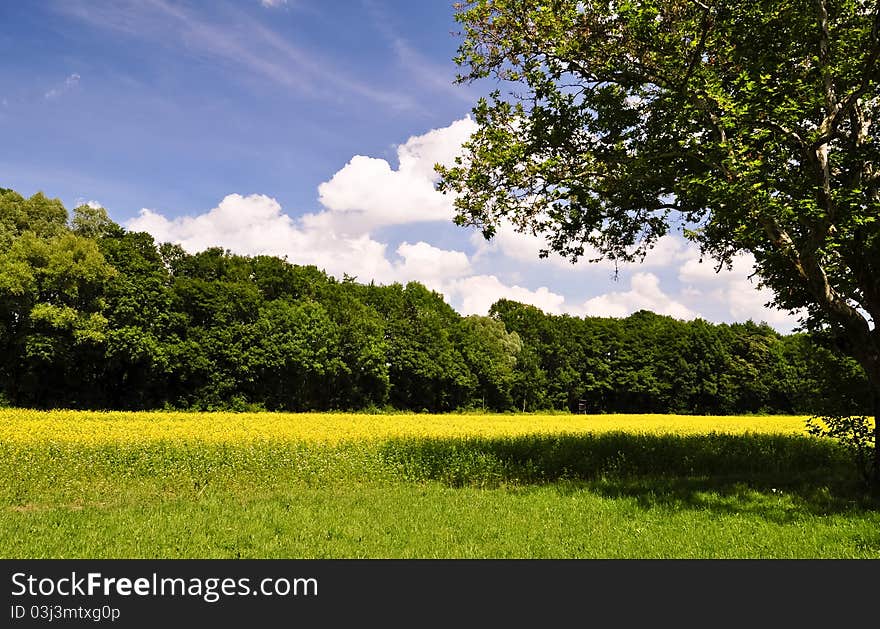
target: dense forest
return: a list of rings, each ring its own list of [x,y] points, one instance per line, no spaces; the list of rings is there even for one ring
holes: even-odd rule
[[[781,335],[762,323],[713,324],[702,320],[684,322],[642,310],[624,319],[548,315],[531,306],[501,299],[486,316],[461,316],[438,294],[417,283],[366,286],[347,276],[340,281],[313,266],[298,266],[276,257],[234,255],[217,247],[191,255],[175,244],[155,242],[149,234],[128,231],[111,221],[103,209],[82,205],[69,214],[61,202],[38,193],[27,199],[12,190],[0,189],[0,405],[46,408],[241,410],[342,410],[387,409],[441,411],[484,409],[499,411],[578,410],[580,400],[589,412],[669,412],[702,414],[868,412],[865,373],[818,335]]]

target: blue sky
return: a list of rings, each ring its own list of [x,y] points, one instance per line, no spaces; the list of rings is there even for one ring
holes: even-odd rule
[[[86,202],[102,204],[116,222],[195,250],[216,244],[243,254],[285,255],[291,262],[315,264],[340,277],[344,271],[362,281],[420,281],[441,292],[460,312],[483,314],[495,299],[506,296],[559,313],[623,316],[642,307],[685,319],[699,316],[712,321],[764,320],[783,332],[791,329],[796,319],[762,307],[769,295],[759,293],[748,279],[749,259],[738,260],[733,272],[718,274],[678,235],[666,238],[644,264],[624,268],[615,282],[610,267],[537,259],[538,241],[505,229],[492,244],[451,223],[451,200],[433,190],[435,161],[450,161],[473,128],[468,112],[490,85],[454,85],[454,57],[459,41],[451,0],[217,0],[47,0],[42,2],[0,3],[0,132],[5,150],[0,153],[0,185],[28,195],[41,191],[71,207]]]

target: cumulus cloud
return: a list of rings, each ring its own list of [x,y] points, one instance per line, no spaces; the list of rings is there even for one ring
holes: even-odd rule
[[[149,209],[142,209],[138,218],[130,223],[131,228],[150,232],[159,240],[174,240],[189,250],[200,250],[213,246],[226,246],[234,241],[236,248],[253,253],[277,250],[294,232],[292,219],[281,212],[281,207],[276,200],[264,195],[248,195],[230,194],[224,198],[218,206],[206,213],[193,217],[185,216],[169,219]]]
[[[420,281],[429,288],[442,292],[447,292],[447,282],[467,276],[471,273],[471,265],[467,255],[460,251],[452,251],[440,249],[422,241],[415,244],[403,243],[397,248],[396,253],[402,258],[402,262],[395,265],[394,272],[396,280],[402,283],[412,280]]]
[[[633,275],[630,281],[630,290],[623,292],[612,292],[589,299],[578,310],[583,314],[589,316],[624,317],[641,309],[650,310],[659,314],[687,320],[695,318],[699,315],[683,304],[671,298],[662,291],[659,278],[652,273],[642,272]]]
[[[283,211],[279,203],[268,196],[231,194],[225,197],[218,206],[202,214],[170,219],[153,210],[144,209],[126,225],[131,230],[149,232],[158,242],[175,242],[191,253],[211,247],[221,247],[242,255],[270,255],[288,258],[291,263],[316,266],[339,278],[348,273],[365,282],[373,280],[381,283],[418,281],[435,290],[443,292],[448,281],[470,274],[470,263],[465,252],[444,250],[424,242],[402,243],[396,248],[397,260],[389,260],[387,244],[375,240],[368,234],[342,234],[329,229],[321,214],[308,215],[297,221]]]
[[[417,281],[442,294],[451,303],[459,303],[462,314],[486,314],[493,303],[503,297],[534,305],[549,313],[564,312],[564,297],[543,287],[533,291],[520,286],[507,286],[494,275],[474,275],[470,260],[465,252],[442,249],[423,241],[401,243],[394,252],[397,256],[391,260],[386,244],[373,239],[368,234],[342,235],[327,229],[326,213],[308,215],[297,221],[284,213],[279,203],[268,196],[231,194],[225,197],[214,209],[198,215],[168,218],[156,211],[144,209],[125,226],[130,230],[149,232],[160,242],[175,242],[191,253],[217,246],[245,255],[272,255],[286,258],[295,264],[313,264],[340,279],[345,272],[363,282],[374,281],[384,283]]]
[[[219,246],[244,255],[272,255],[288,258],[291,262],[304,265],[313,264],[338,277],[344,273],[359,274],[368,281],[373,278],[384,279],[392,274],[392,266],[386,257],[386,245],[370,238],[368,234],[342,235],[321,228],[320,222],[296,221],[284,212],[276,200],[264,195],[248,195],[232,194],[225,197],[218,206],[203,214],[170,219],[150,209],[143,209],[138,216],[127,224],[128,229],[150,232],[159,242],[174,242],[191,252],[200,251],[213,246]]]
[[[475,259],[481,259],[495,254],[526,263],[534,263],[540,260],[539,255],[540,250],[548,248],[543,237],[517,231],[511,224],[505,223],[499,226],[493,238],[487,241],[478,231],[471,234],[471,244],[476,248]],[[673,235],[667,235],[660,238],[648,252],[644,260],[630,265],[622,264],[620,268],[640,268],[673,266],[696,255],[694,247],[681,237]],[[552,252],[541,262],[556,269],[580,272],[587,268],[614,269],[614,262],[607,260],[589,261],[600,257],[596,251],[587,248],[579,261],[573,264],[568,260]]]
[[[78,197],[74,202],[74,207],[77,207],[85,205],[94,209],[99,209],[104,207],[103,204],[98,201],[92,199],[88,200],[82,197]]]
[[[437,191],[434,186],[438,178],[433,169],[436,163],[450,164],[461,150],[462,143],[467,140],[476,128],[476,124],[469,116],[445,128],[433,130],[423,135],[412,137],[397,149],[398,166],[395,170],[387,160],[360,155],[355,156],[328,181],[321,184],[318,189],[320,202],[339,222],[363,231],[370,231],[383,226],[435,221],[449,222],[454,214],[452,198]]]
[[[475,314],[486,315],[492,304],[500,299],[504,298],[523,303],[533,305],[550,314],[560,314],[565,310],[564,305],[565,300],[564,296],[552,292],[547,288],[543,286],[534,291],[516,285],[512,286],[506,285],[493,275],[475,275],[451,282],[446,289],[447,293],[456,301],[460,303],[458,310],[465,315]]]
[[[691,284],[709,282],[713,281],[717,276],[716,267],[713,262],[702,261],[696,257],[688,260],[680,267],[678,275],[679,280]]]
[[[539,259],[538,252],[544,242],[539,237],[518,233],[510,226],[501,226],[495,239],[487,242],[477,233],[469,241],[472,253],[438,247],[429,237],[415,238],[416,226],[434,221],[448,223],[453,214],[452,200],[436,191],[434,163],[450,163],[476,126],[469,117],[447,127],[412,137],[397,148],[398,165],[367,156],[356,156],[318,188],[323,210],[294,217],[284,211],[277,200],[262,194],[229,194],[214,208],[197,215],[170,218],[157,210],[145,209],[126,225],[129,229],[149,232],[160,242],[176,242],[192,253],[215,245],[243,255],[272,255],[287,258],[292,264],[313,264],[339,279],[346,273],[363,282],[383,283],[417,281],[438,292],[462,314],[484,314],[501,297],[530,304],[552,314],[624,317],[642,308],[684,320],[702,316],[712,321],[763,320],[783,331],[793,328],[794,317],[763,307],[770,297],[748,279],[753,260],[746,256],[736,260],[733,271],[716,274],[712,262],[700,263],[697,249],[678,235],[661,237],[642,264],[622,267],[623,272],[631,274],[628,289],[612,290],[583,301],[567,298],[562,291],[576,292],[582,282],[575,273],[559,272],[563,269],[583,272],[591,267],[586,261],[574,266],[561,258]],[[413,225],[412,237],[398,243],[377,239],[376,230],[393,225]],[[528,287],[522,277],[532,278]],[[611,268],[607,262],[597,266]]]
[[[728,312],[733,320],[743,321],[749,319],[766,322],[778,329],[788,331],[794,328],[798,322],[798,316],[767,306],[773,296],[771,291],[757,287],[757,280],[750,278],[755,262],[752,254],[743,254],[734,258],[731,270],[724,268],[716,272],[717,263],[711,260],[701,262],[697,256],[692,257],[682,264],[679,270],[678,279],[684,286],[683,290],[694,300],[711,300]]]
[[[395,249],[396,259],[389,259],[387,244],[371,237],[374,230],[389,225],[451,220],[452,201],[433,189],[437,176],[433,169],[435,163],[450,163],[475,128],[475,123],[468,117],[443,128],[410,138],[397,149],[398,165],[395,169],[385,160],[358,155],[319,188],[319,198],[325,210],[295,218],[284,212],[276,200],[265,195],[229,194],[214,208],[200,215],[169,218],[157,211],[145,208],[127,225],[130,229],[149,232],[160,242],[176,242],[189,251],[198,251],[215,245],[241,254],[286,256],[293,263],[315,265],[338,277],[345,273],[356,275],[363,281],[391,282],[420,281],[437,290],[445,289],[448,282],[471,274],[470,261],[464,252],[443,250],[423,241],[402,243]]]

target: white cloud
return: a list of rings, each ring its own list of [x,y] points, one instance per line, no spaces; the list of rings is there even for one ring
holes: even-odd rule
[[[647,253],[644,262],[640,265],[645,266],[659,267],[670,266],[682,261],[690,259],[697,254],[697,249],[690,243],[681,237],[669,234],[661,237]]]
[[[564,310],[565,297],[552,292],[547,288],[543,286],[534,291],[518,286],[508,286],[503,283],[494,275],[475,275],[451,282],[447,290],[455,300],[461,302],[458,311],[465,315],[475,314],[486,315],[491,305],[501,298],[505,298],[527,304],[533,305],[550,314],[561,314]]]
[[[470,274],[470,263],[465,252],[444,250],[421,241],[414,244],[404,242],[395,249],[399,260],[388,260],[387,244],[374,240],[368,233],[350,234],[336,232],[327,220],[327,213],[308,215],[297,221],[285,214],[277,201],[267,196],[231,194],[225,197],[218,206],[203,214],[169,219],[162,214],[146,208],[126,225],[129,230],[149,232],[159,242],[175,242],[191,253],[211,247],[221,247],[243,255],[270,255],[288,258],[291,263],[317,266],[340,279],[345,273],[356,276],[362,282],[376,281],[381,283],[418,281],[435,290],[443,292],[448,282]]]
[[[765,304],[771,300],[772,294],[765,289],[758,289],[746,278],[737,278],[729,282],[726,290],[713,291],[720,297],[727,299],[731,314],[737,319],[741,320],[749,318],[768,321],[781,322],[789,318],[787,314],[778,310],[766,308]]]
[[[396,260],[389,259],[387,245],[373,239],[366,233],[345,235],[332,230],[335,223],[327,212],[308,215],[297,221],[283,212],[279,202],[267,196],[230,194],[210,211],[198,215],[170,218],[146,208],[126,225],[129,230],[150,232],[158,242],[175,242],[191,253],[217,246],[245,255],[273,255],[286,258],[294,264],[314,264],[340,279],[345,272],[363,282],[373,280],[382,283],[417,281],[443,294],[450,303],[460,303],[458,310],[464,314],[486,314],[493,303],[503,297],[534,305],[549,313],[563,313],[565,298],[544,287],[533,290],[519,286],[507,286],[494,275],[475,275],[465,252],[442,249],[423,241],[401,243],[395,250]]]
[[[444,128],[413,137],[398,147],[399,168],[393,169],[386,160],[357,156],[319,188],[320,199],[326,210],[294,219],[284,212],[276,200],[264,195],[229,194],[212,210],[196,216],[185,216],[169,219],[159,212],[146,208],[127,225],[130,229],[150,232],[160,242],[175,242],[192,252],[218,245],[244,255],[260,254],[286,256],[293,263],[315,265],[338,277],[345,273],[356,275],[363,281],[386,282],[416,280],[439,290],[450,280],[471,274],[470,263],[465,252],[443,250],[425,242],[401,243],[395,251],[400,260],[390,261],[386,254],[388,245],[371,238],[374,229],[388,225],[450,220],[453,212],[451,200],[433,189],[437,176],[433,169],[434,163],[450,163],[476,125],[468,116]]]
[[[425,284],[428,288],[442,292],[446,292],[446,285],[448,281],[468,276],[471,272],[470,262],[465,252],[443,250],[422,241],[415,244],[403,243],[395,250],[404,262],[395,265],[394,275],[397,281],[404,283],[415,280]]]
[[[66,92],[74,89],[79,85],[81,77],[78,73],[73,73],[66,78],[63,84],[49,90],[44,95],[45,100],[51,100],[60,96]]]
[[[475,258],[481,258],[493,253],[497,253],[521,262],[536,263],[540,262],[538,253],[544,244],[543,238],[526,233],[516,231],[512,225],[505,223],[498,226],[495,234],[491,240],[486,240],[480,231],[473,232],[470,238],[472,245],[476,248]],[[546,258],[545,263],[553,264],[557,266],[572,266],[559,257]]]
[[[298,223],[284,213],[276,200],[264,195],[248,195],[231,194],[225,197],[216,208],[194,217],[186,216],[170,219],[150,209],[143,209],[138,216],[126,225],[131,230],[150,232],[159,242],[176,242],[190,253],[214,246],[224,247],[238,254],[287,256],[291,262],[304,265],[313,264],[338,277],[342,277],[343,273],[356,274],[365,282],[372,278],[383,279],[393,275],[393,267],[386,257],[386,245],[370,238],[368,234],[342,235],[321,228],[320,222],[302,220]]]
[[[691,284],[696,283],[713,282],[719,280],[719,273],[716,271],[718,263],[713,260],[705,260],[701,261],[699,257],[692,257],[685,262],[679,269],[678,277],[680,281]]]
[[[658,314],[670,316],[679,319],[690,319],[697,318],[698,314],[683,304],[670,298],[661,290],[659,278],[652,273],[639,272],[633,275],[630,281],[630,290],[625,292],[612,292],[589,299],[578,309],[583,314],[589,316],[624,317],[641,309],[650,310]]]
[[[678,279],[684,286],[683,290],[694,300],[711,300],[722,307],[730,316],[730,320],[743,321],[749,319],[766,322],[779,330],[790,331],[798,322],[798,316],[773,308],[768,308],[765,304],[769,303],[773,296],[771,291],[757,287],[757,280],[749,277],[754,269],[754,257],[750,254],[743,254],[734,258],[731,270],[724,268],[717,272],[717,262],[710,260],[700,262],[696,255],[688,260],[679,268]]]
[[[359,155],[354,157],[328,181],[321,184],[318,189],[320,203],[336,216],[348,227],[368,231],[384,226],[436,221],[451,221],[454,211],[452,198],[437,191],[434,186],[438,178],[433,169],[436,163],[450,164],[461,150],[461,145],[477,127],[469,116],[441,129],[435,129],[423,135],[412,137],[397,149],[399,167],[395,170],[386,160]]]
[[[84,197],[79,197],[75,199],[73,207],[78,207],[84,205],[95,209],[104,208],[103,204],[96,200],[91,199],[87,201]]]
[[[319,199],[322,204],[348,222],[354,222],[366,231],[383,226],[424,221],[443,221],[452,219],[453,211],[451,201],[438,195],[431,181],[403,170],[393,170],[386,160],[358,155],[354,158],[328,182],[321,184],[319,188]]]
[[[560,268],[583,273],[592,267],[587,261],[573,266],[562,258],[538,259],[538,251],[544,242],[538,237],[521,234],[508,225],[500,228],[495,239],[488,243],[477,233],[469,241],[475,253],[440,248],[423,235],[401,242],[382,242],[373,235],[378,228],[394,225],[415,225],[433,221],[448,222],[453,213],[451,200],[433,189],[437,178],[432,166],[436,163],[450,163],[476,126],[469,117],[410,139],[397,148],[399,165],[395,168],[385,160],[358,155],[318,188],[323,210],[294,218],[283,211],[279,203],[266,195],[229,194],[214,208],[199,215],[171,218],[146,208],[126,227],[152,233],[159,242],[176,242],[192,253],[216,245],[244,255],[264,254],[285,257],[294,264],[312,264],[338,278],[347,273],[362,282],[386,283],[417,281],[439,292],[462,314],[484,314],[501,297],[533,305],[550,314],[624,317],[642,308],[684,320],[702,316],[712,321],[763,320],[783,331],[792,329],[795,319],[784,313],[763,307],[770,297],[747,279],[754,259],[746,256],[736,259],[733,270],[716,274],[711,261],[700,263],[698,250],[680,236],[661,237],[642,265],[625,265],[620,271],[631,274],[628,290],[611,290],[583,301],[565,298],[580,287],[583,275],[559,272]],[[591,281],[592,290],[603,290],[594,277]],[[502,268],[506,282],[498,278]]]
[[[187,249],[195,251],[214,246],[224,246],[232,239],[241,250],[254,253],[277,249],[276,244],[280,244],[279,237],[287,238],[293,230],[293,220],[288,216],[282,214],[280,205],[273,199],[264,195],[252,195],[245,197],[238,194],[232,194],[225,197],[217,207],[204,214],[193,217],[184,216],[170,220],[148,209],[141,210],[140,216],[131,223],[132,228],[149,231],[161,240],[175,240]]]
[[[269,8],[277,8],[287,3],[287,0],[261,0],[261,6]]]
[[[446,165],[452,165],[453,161],[462,151],[462,146],[477,129],[477,124],[469,116],[455,121],[446,127],[432,130],[422,135],[412,137],[397,149],[400,163],[400,170],[417,174],[432,181],[436,181],[440,178],[434,170],[434,165],[438,163]]]
[[[471,234],[471,243],[476,249],[475,258],[479,259],[495,253],[522,262],[530,264],[551,265],[556,269],[581,272],[588,268],[614,269],[614,263],[608,260],[589,261],[600,257],[595,250],[588,248],[578,262],[573,264],[568,260],[552,252],[547,258],[541,259],[538,252],[543,248],[548,248],[543,237],[517,231],[510,223],[499,224],[496,234],[488,242],[479,231]],[[648,251],[644,260],[640,263],[624,264],[619,265],[621,269],[648,268],[657,268],[671,266],[695,256],[695,248],[681,237],[672,235],[667,235],[658,239],[653,248]]]

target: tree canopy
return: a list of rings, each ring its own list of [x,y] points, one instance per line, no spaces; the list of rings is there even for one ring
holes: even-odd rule
[[[0,251],[0,405],[102,409],[363,410],[368,408],[439,411],[482,409],[498,411],[575,410],[584,398],[591,412],[811,413],[829,406],[836,412],[862,412],[866,406],[864,372],[854,361],[823,345],[822,339],[801,334],[782,336],[768,327],[752,323],[714,325],[700,320],[685,322],[643,311],[624,319],[582,318],[546,314],[533,307],[501,299],[487,316],[460,316],[440,295],[417,283],[382,286],[335,279],[314,266],[299,266],[271,256],[239,256],[215,247],[195,254],[113,224],[103,209],[75,208],[71,220],[61,202],[38,195],[27,199],[8,189],[0,191],[0,222],[9,245]]]
[[[880,3],[876,0],[759,0],[724,2],[713,0],[479,0],[458,3],[456,17],[465,30],[457,61],[463,69],[460,81],[492,78],[511,89],[497,89],[474,108],[478,128],[455,166],[441,169],[440,190],[456,193],[457,223],[477,226],[490,238],[503,221],[546,238],[546,249],[572,258],[639,259],[659,237],[677,228],[722,266],[742,252],[754,256],[757,279],[772,290],[776,307],[806,313],[805,325],[831,332],[865,370],[880,409],[880,107]]]

